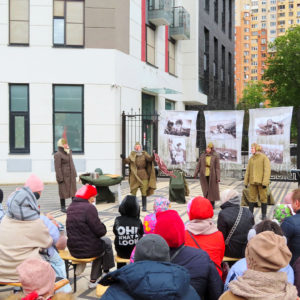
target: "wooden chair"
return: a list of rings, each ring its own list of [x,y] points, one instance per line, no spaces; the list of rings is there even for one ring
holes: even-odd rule
[[[68,250],[59,250],[59,254],[62,259],[64,260],[66,269],[67,278],[69,279],[69,271],[71,266],[73,267],[74,277],[74,293],[76,293],[77,288],[76,279],[77,281],[76,272],[76,266],[79,264],[92,262],[98,258],[99,257],[85,258],[81,259],[73,257]]]
[[[240,258],[233,258],[224,256],[222,262],[235,262],[240,260]]]
[[[100,284],[98,284],[96,288],[96,296],[98,297],[102,297],[106,291],[109,287],[110,286],[104,286]]]
[[[116,255],[115,258],[115,262],[118,263],[126,263],[126,264],[130,263],[130,259],[120,258],[120,257]]]
[[[69,283],[69,280],[67,279],[62,279],[60,280],[56,282],[55,281],[54,291],[57,291],[58,290]],[[18,287],[22,288],[22,284],[19,282],[0,282],[0,285],[4,285]]]

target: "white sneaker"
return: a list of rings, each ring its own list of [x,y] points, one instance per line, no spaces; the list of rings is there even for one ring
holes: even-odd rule
[[[88,288],[91,289],[92,289],[96,288],[98,284],[98,280],[94,281],[96,282],[89,282]]]

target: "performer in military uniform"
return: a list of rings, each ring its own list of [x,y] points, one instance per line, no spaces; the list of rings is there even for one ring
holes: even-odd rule
[[[205,153],[202,153],[199,159],[196,169],[194,173],[194,178],[196,178],[199,174],[202,191],[205,198],[209,199],[214,209],[215,204],[215,200],[216,201],[220,200],[219,188],[220,176],[220,163],[218,154],[214,150],[214,145],[210,142],[207,146]]]
[[[257,201],[258,194],[261,202],[262,220],[266,219],[267,209],[267,188],[270,182],[270,177],[271,173],[270,162],[267,156],[261,152],[262,149],[260,145],[253,143],[251,146],[251,151],[252,155],[248,163],[244,179],[244,182],[246,189],[250,184],[249,189],[249,196],[250,194],[249,203],[249,209],[253,214],[255,204]]]
[[[136,195],[139,188],[142,195],[142,210],[146,212],[147,196],[151,196],[156,188],[156,180],[154,166],[154,155],[150,156],[147,152],[142,150],[141,144],[138,141],[135,145],[134,150],[130,154],[128,158],[125,158],[125,154],[121,154],[120,156],[125,164],[129,164],[129,171],[130,169],[129,177],[130,191],[132,195]]]

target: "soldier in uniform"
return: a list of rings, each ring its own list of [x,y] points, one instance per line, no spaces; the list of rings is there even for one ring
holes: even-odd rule
[[[267,188],[270,182],[271,169],[270,166],[270,161],[266,155],[262,153],[262,147],[254,142],[251,146],[251,151],[252,155],[248,163],[245,175],[244,182],[246,189],[249,183],[249,209],[253,214],[255,204],[257,201],[258,194],[261,202],[262,220],[266,219],[267,209]]]
[[[125,154],[121,154],[120,156],[125,164],[129,164],[129,177],[130,191],[132,195],[136,195],[139,188],[142,195],[142,210],[146,212],[147,196],[151,196],[156,188],[156,180],[154,166],[154,155],[150,156],[147,152],[142,150],[141,144],[138,141],[135,145],[134,150],[130,154],[128,158],[125,158]]]

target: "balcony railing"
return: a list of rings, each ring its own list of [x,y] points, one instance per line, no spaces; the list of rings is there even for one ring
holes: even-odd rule
[[[169,25],[172,21],[172,0],[148,0],[148,20],[155,25],[159,26],[164,25]]]
[[[180,6],[181,7],[174,7],[173,10],[173,19],[169,29],[170,31],[170,35],[173,39],[178,40],[186,40],[190,39],[190,15],[186,9],[184,7]]]

